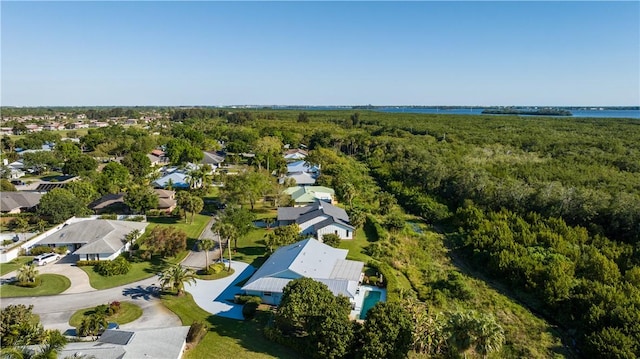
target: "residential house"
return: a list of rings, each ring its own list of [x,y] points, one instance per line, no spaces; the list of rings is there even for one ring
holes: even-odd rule
[[[226,155],[224,152],[220,151],[203,151],[203,158],[202,163],[205,164],[209,164],[213,169],[214,170],[221,167],[222,166],[222,162],[224,162]]]
[[[323,235],[332,233],[337,235],[342,239],[353,239],[355,228],[350,225],[348,215],[344,209],[322,201],[318,201],[312,205],[301,207],[280,207],[277,211],[278,226],[287,225],[295,223],[300,227],[300,232],[304,235],[313,236],[321,241]]]
[[[40,125],[34,124],[29,124],[24,126],[27,128],[27,132],[31,133],[35,132],[39,132],[43,130],[43,129]]]
[[[124,201],[125,193],[119,193],[117,194],[109,194],[105,195],[93,202],[89,204],[89,208],[97,214],[108,213],[116,213],[120,214],[129,213],[130,210]],[[170,190],[158,189],[154,189],[154,193],[158,196],[158,205],[156,209],[169,213],[176,207],[175,192]]]
[[[331,188],[326,187],[322,186],[297,186],[293,187],[290,187],[284,190],[283,193],[290,195],[296,206],[303,206],[311,204],[316,202],[319,200],[332,204],[335,195],[335,191]]]
[[[168,162],[168,158],[166,157],[165,152],[159,149],[154,149],[146,156],[148,157],[150,161],[152,166],[156,166],[165,164]]]
[[[181,326],[178,327],[138,329],[134,330],[111,329],[107,330],[95,341],[85,341],[69,342],[57,353],[59,358],[84,358],[107,359],[133,359],[148,358],[181,359],[186,348],[186,338],[189,331],[189,326]],[[39,346],[30,346],[29,349],[35,349]]]
[[[177,204],[175,197],[175,191],[171,190],[157,189],[153,189],[159,199],[157,209],[163,211],[167,213],[171,213],[175,208]]]
[[[289,179],[295,181],[295,184],[301,186],[314,185],[316,182],[316,178],[313,174],[305,172],[301,172],[297,173],[292,173],[280,178],[279,183],[283,184]]]
[[[289,149],[284,153],[284,157],[287,162],[303,160],[308,156],[308,152],[304,150],[300,149]]]
[[[308,238],[302,241],[282,247],[275,251],[257,271],[251,276],[242,289],[248,295],[259,296],[265,304],[278,305],[281,301],[283,289],[290,281],[304,277],[308,277],[325,284],[334,295],[342,295],[348,298],[355,308],[355,298],[359,291],[359,284],[363,276],[362,271],[365,263],[357,261],[347,260],[348,250],[330,247],[312,238]]]
[[[129,211],[128,207],[124,203],[124,193],[118,193],[116,194],[109,194],[105,195],[89,204],[88,207],[92,210],[97,214],[108,213],[125,213]]]
[[[7,159],[3,159],[3,165],[7,167],[2,168],[2,175],[10,180],[18,179],[26,175],[24,168],[24,164],[22,160],[15,161],[9,164]]]
[[[165,189],[168,188],[186,189],[190,188],[190,184],[188,182],[188,175],[181,171],[174,171],[163,176],[152,183],[155,188]]]
[[[113,260],[122,253],[128,250],[130,244],[125,239],[126,235],[136,230],[140,231],[140,235],[144,232],[149,223],[129,221],[105,220],[98,219],[78,222],[66,225],[56,232],[39,241],[36,245],[47,245],[53,247],[67,247],[70,252],[74,255],[78,255],[81,260]]]
[[[318,167],[314,165],[310,165],[306,162],[303,160],[299,160],[301,161],[292,162],[288,164],[287,165],[287,173],[291,174],[294,173],[310,173],[315,174],[319,173],[319,169]]]
[[[19,191],[17,192],[0,192],[0,212],[13,214],[28,211],[34,211],[39,203],[42,196],[42,193]]]

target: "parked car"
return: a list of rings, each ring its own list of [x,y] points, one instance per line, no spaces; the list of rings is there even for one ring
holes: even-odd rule
[[[60,259],[60,255],[56,253],[48,253],[40,255],[34,257],[33,262],[34,264],[39,266],[43,266],[49,263],[54,262],[59,259]]]
[[[24,181],[20,180],[13,180],[12,179],[11,184],[16,185],[25,185],[26,183]]]

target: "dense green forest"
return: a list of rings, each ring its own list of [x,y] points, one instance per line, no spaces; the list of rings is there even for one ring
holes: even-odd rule
[[[640,172],[640,122],[633,120],[605,119],[563,119],[478,116],[456,116],[331,112],[312,112],[296,119],[305,125],[301,141],[313,149],[332,148],[359,161],[343,163],[337,173],[356,171],[370,173],[382,189],[391,194],[406,211],[420,217],[444,233],[450,253],[477,272],[506,286],[513,296],[563,329],[579,354],[591,357],[637,357],[640,353]],[[428,269],[403,268],[402,251],[395,251],[400,236],[390,235],[388,245],[371,245],[373,252],[406,274],[421,300],[434,301],[438,281]],[[290,137],[294,127],[285,121],[255,122],[261,134]],[[372,195],[366,184],[358,183],[355,204],[367,210]],[[339,187],[355,175],[345,175],[337,181],[329,166],[327,183]],[[267,118],[268,113],[254,115]]]

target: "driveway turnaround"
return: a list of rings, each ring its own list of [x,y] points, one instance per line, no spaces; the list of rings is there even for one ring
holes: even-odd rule
[[[241,287],[234,285],[248,278],[255,272],[255,268],[245,262],[232,262],[232,266],[234,273],[230,276],[221,279],[213,280],[197,280],[195,285],[189,283],[185,285],[185,290],[189,292],[193,297],[197,305],[211,314],[233,319],[243,320],[242,311],[242,305],[234,304],[233,301],[235,295],[241,293]]]
[[[0,304],[2,308],[11,305],[21,304],[34,306],[33,313],[40,315],[41,322],[46,329],[58,329],[64,332],[71,328],[68,321],[74,312],[81,309],[109,303],[113,301],[129,301],[141,307],[143,311],[142,317],[133,322],[123,325],[122,329],[155,328],[178,326],[182,325],[180,319],[173,313],[164,307],[158,297],[159,289],[156,282],[158,278],[156,276],[133,283],[104,290],[97,290],[87,293],[63,294],[52,296],[3,298]]]

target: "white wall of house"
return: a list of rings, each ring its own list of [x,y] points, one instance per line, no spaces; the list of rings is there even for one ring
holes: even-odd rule
[[[320,215],[307,221],[303,223],[299,224],[302,233],[306,235],[314,235],[315,233],[313,226],[315,224],[323,221],[327,219],[329,217],[325,215]]]
[[[336,234],[342,239],[353,239],[353,230],[350,228],[342,226],[338,224],[331,224],[323,228],[317,230],[317,235],[318,239],[321,239],[323,235],[328,234]]]
[[[279,305],[282,297],[282,293],[278,292],[269,292],[251,291],[247,291],[246,294],[249,295],[253,296],[257,296],[261,298],[263,303],[265,304],[274,305]]]

